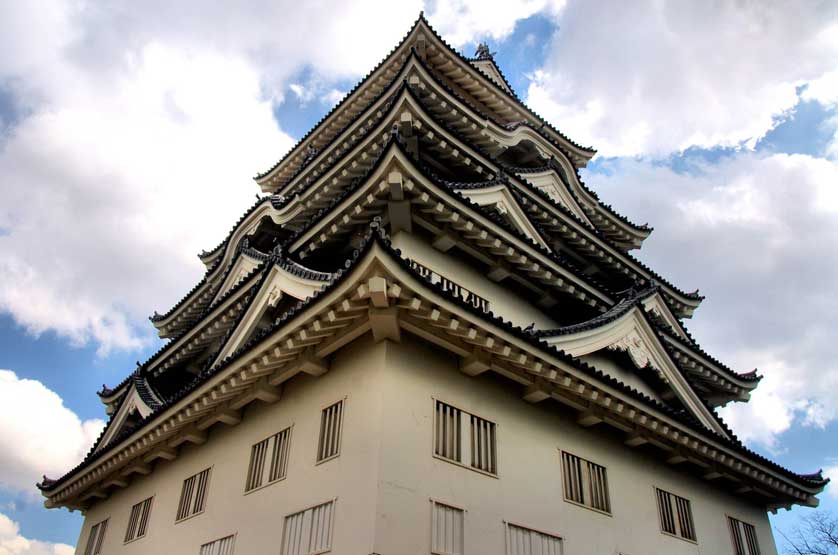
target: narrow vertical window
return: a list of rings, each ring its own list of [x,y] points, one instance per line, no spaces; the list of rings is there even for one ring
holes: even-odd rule
[[[610,500],[606,468],[566,452],[562,452],[562,462],[563,484],[565,499],[603,512],[610,513]]]
[[[466,465],[470,467],[493,475],[497,474],[497,451],[496,424],[490,421],[468,413],[436,399],[434,411],[434,455],[441,458]],[[469,427],[464,431],[464,425]]]
[[[471,415],[471,447],[472,459],[471,466],[492,474],[496,474],[496,455],[495,424],[491,422],[473,415]]]
[[[235,536],[231,535],[205,544],[203,544],[200,549],[200,555],[233,555],[234,551],[234,544]]]
[[[203,512],[205,506],[210,469],[208,468],[201,472],[188,478],[184,481],[177,512],[176,519],[178,521]]]
[[[104,537],[107,529],[108,521],[107,519],[91,527],[87,543],[85,548],[84,555],[100,555],[102,552],[102,548]]]
[[[537,531],[527,528],[507,523],[506,528],[506,555],[563,555],[563,541],[561,537]]]
[[[734,547],[735,555],[760,555],[760,551],[756,535],[755,526],[738,520],[728,516],[728,522]]]
[[[661,530],[666,533],[681,537],[692,541],[696,541],[697,537],[694,525],[690,502],[689,500],[657,488],[656,489],[656,494],[658,505]]]
[[[331,551],[332,545],[332,535],[334,519],[334,500],[333,500],[308,509],[286,516],[284,523],[281,555],[314,555]]]
[[[128,526],[124,540],[126,543],[142,537],[146,534],[152,501],[151,497],[133,506],[130,514]]]
[[[324,409],[321,414],[321,420],[320,433],[318,445],[317,462],[319,463],[338,456],[340,451],[341,432],[343,416],[344,401],[342,400]]]
[[[464,511],[432,500],[432,537],[431,552],[436,555],[464,555]]]
[[[249,467],[244,491],[251,491],[265,485],[282,479],[286,475],[290,442],[290,434],[291,428],[289,427],[274,435],[252,446]]]
[[[461,447],[461,411],[440,401],[436,401],[435,422],[435,455],[458,462],[462,462]]]

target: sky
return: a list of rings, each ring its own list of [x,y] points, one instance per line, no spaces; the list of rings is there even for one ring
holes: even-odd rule
[[[164,312],[200,279],[204,268],[195,255],[218,244],[259,192],[251,177],[271,166],[403,37],[421,10],[449,43],[471,56],[478,41],[486,40],[520,99],[578,143],[595,146],[599,153],[581,173],[584,181],[629,219],[655,227],[637,256],[686,291],[698,288],[707,298],[687,325],[704,349],[740,372],[757,368],[765,377],[749,402],[727,405],[720,412],[749,447],[798,472],[823,470],[838,482],[838,362],[832,352],[838,321],[838,10],[836,2],[618,1],[582,2],[556,0],[352,2],[113,1],[49,0],[38,2],[0,1],[0,555],[66,555],[76,543],[82,516],[63,510],[45,510],[33,484],[44,474],[59,477],[83,457],[103,426],[104,410],[94,392],[104,384],[115,385],[161,345],[147,319],[156,310]],[[772,516],[774,527],[788,531],[807,508]],[[822,507],[838,512],[838,484],[820,494]]]

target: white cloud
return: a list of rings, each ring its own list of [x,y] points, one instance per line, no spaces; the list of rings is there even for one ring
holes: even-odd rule
[[[53,478],[63,475],[82,460],[103,428],[104,422],[98,419],[82,420],[72,411],[64,406],[62,399],[39,381],[19,378],[14,372],[0,369],[0,446],[0,488],[34,495],[33,485],[45,474]],[[4,537],[0,522],[0,555],[3,555]]]
[[[0,555],[73,555],[74,549],[71,545],[39,541],[26,538],[20,534],[19,525],[4,514],[0,513]]]
[[[194,255],[221,240],[258,191],[249,179],[275,162],[294,142],[273,120],[273,110],[292,88],[302,99],[334,103],[342,93],[334,84],[364,75],[401,39],[423,6],[420,0],[390,4],[384,10],[378,1],[305,3],[267,0],[240,7],[224,2],[114,2],[102,4],[52,0],[48,8],[24,2],[0,5],[0,85],[11,94],[16,124],[0,132],[0,274],[0,309],[35,334],[51,329],[79,344],[94,340],[104,353],[113,348],[134,349],[149,343],[153,333],[145,318],[156,309],[166,310],[200,279],[203,268]],[[464,17],[452,31],[460,42],[475,33],[498,37],[510,32],[515,21],[544,3],[528,2],[478,9],[475,2],[455,6]],[[451,6],[440,2],[428,15],[442,22]]]
[[[823,469],[824,476],[830,478],[831,482],[830,483],[825,490],[828,495],[834,498],[838,499],[838,466],[831,466]]]
[[[798,103],[797,87],[811,81],[810,96],[820,99],[836,96],[835,77],[825,79],[838,58],[838,14],[829,3],[772,3],[711,2],[671,3],[649,1],[608,3],[572,2],[561,13],[544,67],[533,75],[527,98],[532,107],[580,143],[591,144],[607,156],[664,155],[694,146],[700,147],[752,145],[776,124],[776,120]]]
[[[710,164],[688,158],[690,173],[677,173],[667,166],[640,160],[622,160],[604,164],[611,174],[586,172],[587,179],[603,198],[637,222],[649,222],[656,228],[638,255],[652,267],[688,291],[698,287],[707,298],[688,325],[704,348],[738,371],[748,371],[755,367],[765,376],[749,403],[732,403],[721,411],[742,438],[777,450],[777,436],[795,423],[819,427],[838,419],[838,364],[834,356],[834,330],[838,328],[838,253],[834,250],[838,240],[838,163],[804,155],[739,153]]]
[[[545,11],[556,15],[564,5],[564,0],[530,0],[498,1],[438,0],[429,14],[429,20],[451,45],[460,47],[477,39],[489,38],[499,41],[511,34],[518,20],[525,19],[539,12]]]

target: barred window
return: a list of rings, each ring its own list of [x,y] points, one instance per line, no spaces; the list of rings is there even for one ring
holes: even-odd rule
[[[607,513],[611,512],[606,468],[566,452],[562,452],[562,462],[564,495],[567,500],[587,506]]]
[[[233,555],[234,551],[234,544],[235,536],[231,535],[205,544],[203,544],[200,549],[200,555]]]
[[[335,501],[333,500],[305,510],[286,516],[284,523],[281,555],[313,555],[328,552],[332,547],[332,537]]]
[[[208,487],[210,468],[188,478],[184,481],[180,498],[176,519],[178,521],[200,513],[204,511]]]
[[[290,444],[290,435],[291,429],[290,427],[252,446],[249,468],[244,491],[251,491],[260,487],[282,479],[286,474]]]
[[[432,540],[431,553],[438,555],[464,555],[464,510],[437,502],[432,500]]]
[[[661,528],[663,532],[674,535],[693,541],[697,540],[690,503],[690,501],[686,499],[660,489],[656,487],[656,490]]]
[[[124,540],[126,543],[145,536],[146,532],[151,508],[152,499],[151,497],[133,506],[130,514],[129,521]]]
[[[563,541],[561,537],[541,532],[520,526],[507,523],[506,528],[506,551],[507,555],[563,555]]]
[[[102,552],[102,546],[108,523],[108,518],[107,520],[102,521],[91,527],[88,539],[84,553],[84,555],[100,555]]]
[[[317,456],[317,463],[322,462],[338,456],[340,452],[341,432],[343,416],[344,401],[342,400],[324,409],[321,414],[321,422]]]
[[[434,454],[442,458],[467,465],[479,470],[492,474],[497,474],[497,457],[496,424],[475,415],[466,413],[457,408],[438,400],[435,403],[434,428]],[[468,437],[464,432],[463,428],[467,421],[469,426]],[[463,445],[465,436],[469,438],[469,443],[467,447]]]
[[[735,555],[760,555],[760,551],[754,526],[731,517],[728,517],[728,522],[733,542]]]

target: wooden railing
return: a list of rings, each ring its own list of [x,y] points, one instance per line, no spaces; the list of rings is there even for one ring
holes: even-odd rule
[[[408,260],[411,267],[424,277],[433,283],[440,284],[444,290],[460,298],[475,307],[485,312],[489,312],[490,308],[490,304],[488,300],[474,293],[446,277],[413,260]]]

